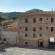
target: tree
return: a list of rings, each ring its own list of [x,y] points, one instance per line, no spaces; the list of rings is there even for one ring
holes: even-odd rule
[[[18,18],[14,16],[13,19],[14,20],[16,20]]]
[[[5,20],[5,18],[3,18],[0,14],[0,22]]]
[[[2,20],[2,16],[0,14],[0,23]]]

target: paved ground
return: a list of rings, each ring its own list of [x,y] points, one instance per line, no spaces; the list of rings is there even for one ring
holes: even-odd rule
[[[55,49],[51,49],[41,48],[35,48],[25,47],[13,46],[8,45],[0,47],[0,55],[55,55]]]

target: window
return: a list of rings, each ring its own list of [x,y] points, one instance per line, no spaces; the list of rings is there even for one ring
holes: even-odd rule
[[[40,18],[40,21],[42,21],[42,18]]]
[[[20,28],[21,30],[21,27]]]
[[[47,19],[48,21],[48,18]]]
[[[40,27],[40,30],[42,30],[42,27]]]
[[[42,36],[42,34],[39,34],[39,36]]]
[[[4,38],[4,41],[6,41],[6,38]]]
[[[45,28],[48,29],[48,27]]]
[[[33,27],[33,31],[36,31],[36,27]]]
[[[51,27],[51,33],[53,31],[53,27]]]
[[[25,42],[25,44],[28,44],[28,42]]]
[[[28,31],[28,29],[29,28],[25,27],[25,31]]]
[[[33,37],[36,37],[36,34],[33,34]]]
[[[26,23],[28,23],[28,19],[26,17],[25,22]]]
[[[33,18],[33,23],[37,22],[36,21],[36,18]]]
[[[51,18],[51,22],[53,22],[53,18]]]
[[[25,37],[27,37],[27,34],[25,34]]]

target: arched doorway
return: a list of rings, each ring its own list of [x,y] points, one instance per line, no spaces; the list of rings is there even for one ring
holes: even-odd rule
[[[40,39],[38,41],[38,47],[43,47],[43,41],[44,40]]]

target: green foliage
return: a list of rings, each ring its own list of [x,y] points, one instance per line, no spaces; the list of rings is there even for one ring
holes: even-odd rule
[[[22,12],[14,12],[4,13],[0,12],[0,17],[1,15],[0,20],[0,21],[7,20],[17,20],[18,15],[24,13]]]
[[[0,12],[0,22],[6,20],[17,20],[19,18],[17,18],[19,14],[27,13],[34,12],[40,12],[41,11],[42,12],[44,10],[36,9],[31,9],[31,10],[24,12],[14,12],[4,13]]]
[[[4,17],[0,15],[0,22],[5,20],[5,17]]]

